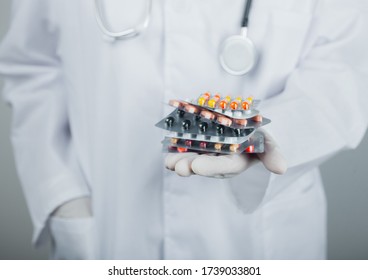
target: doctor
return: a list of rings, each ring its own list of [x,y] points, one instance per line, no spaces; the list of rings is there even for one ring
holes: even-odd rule
[[[0,73],[6,77],[4,94],[14,113],[12,136],[18,170],[34,225],[33,243],[41,245],[50,235],[54,243],[52,258],[132,259],[325,259],[326,239],[326,203],[318,168],[321,163],[343,149],[356,148],[367,128],[368,78],[367,6],[364,0],[304,0],[254,0],[250,13],[248,34],[259,54],[256,66],[246,75],[230,75],[219,63],[218,56],[225,38],[239,33],[245,4],[244,0],[171,0],[153,0],[148,26],[144,29],[148,1],[101,1],[101,11],[105,25],[112,30],[123,30],[143,23],[143,29],[138,36],[124,40],[115,40],[101,32],[101,25],[96,21],[94,1],[13,0],[12,24],[0,47]],[[190,159],[171,155],[164,159],[160,144],[162,132],[153,125],[171,110],[163,103],[172,98],[194,97],[206,91],[253,96],[262,100],[261,111],[274,122],[266,128],[267,147],[261,163],[252,165],[247,157],[200,157],[192,154]],[[288,172],[282,176],[270,172],[283,173],[286,168],[281,149],[288,164]]]

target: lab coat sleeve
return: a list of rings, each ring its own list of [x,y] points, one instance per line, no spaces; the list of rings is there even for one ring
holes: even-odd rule
[[[340,150],[354,148],[358,146],[366,131],[368,119],[368,92],[368,37],[367,4],[363,1],[358,0],[350,1],[321,1],[316,10],[310,32],[310,36],[306,38],[306,47],[297,67],[290,75],[282,92],[263,102],[261,109],[265,116],[272,118],[272,123],[267,129],[273,134],[280,146],[287,160],[290,174],[297,169],[305,172],[317,166]]]
[[[53,30],[48,23],[47,16],[47,7],[48,1],[36,0],[19,0],[13,1],[12,14],[12,21],[8,32],[0,46],[0,73],[5,79],[4,96],[6,101],[12,106],[13,118],[11,138],[15,153],[16,165],[34,226],[34,235],[33,240],[36,245],[40,244],[45,235],[49,216],[56,208],[66,202],[79,197],[89,196],[90,191],[79,169],[78,162],[73,147],[73,142],[68,123],[67,103],[61,68],[61,62],[57,55],[57,30]]]

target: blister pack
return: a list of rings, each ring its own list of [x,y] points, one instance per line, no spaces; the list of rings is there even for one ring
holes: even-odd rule
[[[163,146],[163,150],[166,152],[176,152],[183,153],[187,152],[210,153],[230,154],[251,153],[264,153],[264,138],[263,134],[259,132],[255,132],[250,138],[242,143],[236,144],[229,144],[200,141],[191,140],[166,137],[162,142]]]
[[[158,127],[177,134],[177,137],[182,137],[181,133],[182,134],[198,135],[202,135],[210,137],[221,137],[223,138],[238,137],[242,138],[247,136],[254,131],[254,128],[235,129],[218,124],[213,122],[209,120],[193,114],[185,112],[179,109],[176,109],[170,114],[165,118],[155,125]]]
[[[250,153],[260,153],[264,152],[264,136],[257,129],[271,122],[269,119],[262,117],[256,107],[259,102],[250,97],[244,99],[240,97],[234,98],[227,96],[223,98],[218,94],[211,96],[208,92],[200,96],[197,100],[191,101],[172,100],[168,103],[176,109],[155,125],[166,131],[166,136],[162,143],[164,151],[169,152],[182,152],[195,151],[201,153],[231,154]]]
[[[168,104],[181,110],[201,117],[225,126],[233,128],[250,128],[254,127],[256,128],[266,124],[270,123],[270,120],[261,116],[258,110],[249,110],[247,114],[246,118],[234,118],[229,114],[225,115],[219,110],[208,109],[207,107],[203,107],[186,101],[176,100],[170,100]]]

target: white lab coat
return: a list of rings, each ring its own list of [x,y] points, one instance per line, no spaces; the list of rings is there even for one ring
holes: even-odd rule
[[[150,27],[139,37],[124,41],[112,42],[103,37],[95,21],[93,1],[37,0],[14,0],[12,24],[0,48],[0,72],[6,77],[5,98],[12,105],[14,114],[12,137],[18,170],[34,225],[34,242],[40,244],[50,230],[57,245],[54,251],[55,258],[167,259],[325,259],[326,239],[326,205],[318,168],[320,163],[343,149],[356,147],[364,135],[367,124],[368,83],[367,74],[367,5],[365,0],[304,0],[254,0],[250,21],[249,35],[260,52],[258,67],[248,76],[234,77],[223,71],[217,60],[221,42],[229,36],[239,33],[244,6],[244,0],[154,0]],[[161,148],[162,132],[153,125],[173,109],[163,104],[173,98],[195,97],[206,91],[237,95],[250,95],[263,100],[261,111],[274,122],[267,127],[274,135],[285,154],[290,168],[284,176],[272,175],[260,164],[232,179],[213,179],[196,176],[182,178],[164,168]],[[145,1],[104,1],[110,24],[117,30],[135,26],[143,15]],[[55,208],[68,201],[82,196],[92,196],[93,217],[71,220],[49,217]]]

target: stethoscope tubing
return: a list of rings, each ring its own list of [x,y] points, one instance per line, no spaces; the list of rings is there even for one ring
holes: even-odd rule
[[[107,24],[105,20],[103,18],[101,10],[100,0],[94,0],[95,4],[95,14],[96,20],[103,34],[114,39],[118,39],[118,40],[130,38],[137,36],[141,33],[148,28],[152,12],[152,0],[148,0],[147,2],[145,14],[144,19],[145,20],[136,26],[136,27],[117,32],[112,31],[107,28]]]

